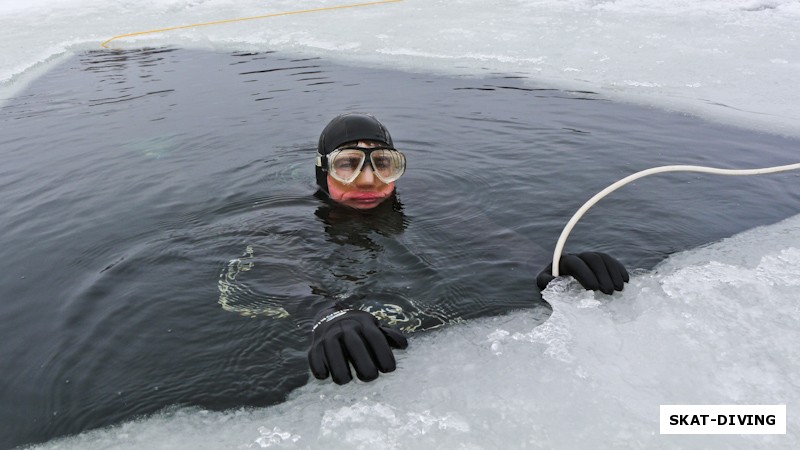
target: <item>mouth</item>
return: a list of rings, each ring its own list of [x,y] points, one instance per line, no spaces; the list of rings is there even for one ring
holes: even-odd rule
[[[379,202],[383,200],[385,197],[379,194],[367,193],[356,193],[351,196],[350,200],[357,203],[364,204],[369,204]]]

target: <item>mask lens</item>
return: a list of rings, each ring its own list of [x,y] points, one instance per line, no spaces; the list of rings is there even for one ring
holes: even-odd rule
[[[332,153],[329,157],[329,167],[331,175],[338,180],[345,183],[350,183],[358,176],[365,159],[365,155],[361,150],[344,149]]]
[[[381,149],[379,150],[373,150],[370,155],[372,168],[376,176],[382,181],[387,184],[396,180],[404,173],[405,167],[405,159],[403,154],[395,150]]]

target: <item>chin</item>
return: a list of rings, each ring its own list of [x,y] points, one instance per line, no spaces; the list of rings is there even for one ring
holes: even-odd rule
[[[378,206],[384,202],[388,197],[388,196],[375,201],[358,201],[350,199],[340,203],[344,205],[355,209],[364,210],[372,209]]]

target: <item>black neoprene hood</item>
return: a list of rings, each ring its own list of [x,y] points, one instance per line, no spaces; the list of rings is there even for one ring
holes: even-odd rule
[[[327,155],[344,144],[365,140],[378,141],[393,147],[392,139],[386,127],[374,117],[370,115],[353,113],[345,113],[337,116],[329,122],[320,135],[318,146],[318,154]],[[318,185],[324,192],[328,193],[327,178],[326,174],[320,167],[316,167],[316,179]]]

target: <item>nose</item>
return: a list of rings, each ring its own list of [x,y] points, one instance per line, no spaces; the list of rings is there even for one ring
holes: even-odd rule
[[[370,186],[375,184],[377,179],[374,175],[371,164],[365,164],[361,172],[358,176],[355,181],[356,185],[361,186]]]

